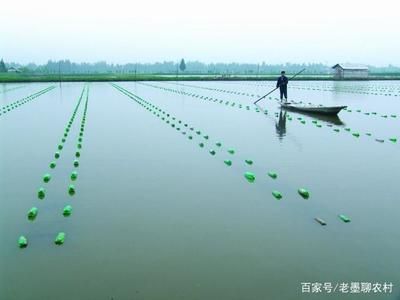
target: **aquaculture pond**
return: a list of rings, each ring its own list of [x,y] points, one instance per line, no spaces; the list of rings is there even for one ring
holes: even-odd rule
[[[400,81],[366,82],[289,82],[289,99],[305,103],[349,106],[336,117],[313,116],[280,110],[275,92],[255,106],[253,102],[274,87],[274,82],[171,82],[150,82],[5,84],[0,86],[0,200],[0,299],[156,299],[214,299],[218,300],[303,299],[400,299],[400,217],[399,179],[400,174]]]

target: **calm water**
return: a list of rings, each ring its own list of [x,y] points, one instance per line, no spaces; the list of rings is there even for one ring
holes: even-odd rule
[[[117,84],[176,117],[174,128],[107,83],[90,83],[87,119],[83,140],[75,196],[67,194],[85,101],[84,97],[55,168],[49,166],[85,83],[55,84],[55,88],[32,101],[0,116],[0,200],[0,299],[214,299],[218,300],[303,299],[400,299],[400,222],[399,213],[400,141],[392,142],[388,138],[400,137],[400,82],[298,82],[289,87],[289,99],[317,104],[348,105],[351,112],[343,111],[338,118],[316,118],[295,113],[281,114],[274,97],[260,102],[261,109],[268,109],[268,114],[256,111],[251,101],[269,91],[273,82],[154,82],[142,83],[122,82]],[[392,282],[394,286],[392,294],[302,294],[301,282],[341,283],[360,282]],[[54,84],[9,84],[0,86],[0,108]],[[33,206],[39,207],[39,215],[33,223],[27,220],[26,213]],[[66,233],[65,245],[55,246],[53,241],[59,230]],[[18,249],[17,238],[23,234],[30,240],[27,249]],[[67,204],[73,205],[73,214],[68,219],[62,216],[62,208]],[[312,195],[307,201],[296,192],[301,187],[307,188]],[[254,183],[248,183],[243,176],[247,170],[257,175]],[[37,188],[46,187],[46,199],[37,200]],[[342,223],[337,214],[344,214],[351,218],[351,223]],[[266,175],[268,171],[275,171],[279,176],[275,181]],[[270,193],[279,190],[284,197],[278,201]],[[316,216],[324,219],[328,226],[322,226],[313,220]],[[41,182],[44,173],[53,175],[49,183]],[[223,159],[232,159],[232,166],[226,166]],[[235,154],[228,154],[227,148],[235,148]],[[245,159],[253,159],[253,165],[246,165]]]

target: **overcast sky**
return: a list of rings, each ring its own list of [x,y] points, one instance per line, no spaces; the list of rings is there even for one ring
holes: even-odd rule
[[[249,62],[253,63],[316,62],[331,64],[338,62],[348,62],[381,65],[391,64],[400,65],[400,23],[399,10],[396,1],[312,0],[276,0],[272,1],[242,0],[196,0],[132,1],[117,0],[100,2],[80,0],[56,1],[36,0],[32,1],[2,1],[0,8],[0,57],[7,61],[44,63],[50,59],[55,60],[67,58],[75,62],[105,60],[112,63],[145,62],[185,59],[209,62]]]

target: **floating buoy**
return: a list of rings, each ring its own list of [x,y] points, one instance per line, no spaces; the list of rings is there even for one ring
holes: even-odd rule
[[[74,195],[76,191],[75,192],[75,188],[73,184],[71,184],[70,186],[69,184],[68,191],[69,195],[73,196]]]
[[[231,166],[232,165],[232,161],[230,160],[224,160],[224,162],[227,166]]]
[[[277,173],[271,171],[267,173],[269,177],[273,178],[274,179],[278,178],[277,177]]]
[[[70,177],[72,181],[75,181],[77,179],[78,175],[77,171],[74,171],[72,172]]]
[[[207,135],[202,136],[205,138],[203,139],[209,139],[209,136]]]
[[[68,205],[64,207],[63,210],[63,215],[66,216],[70,216],[72,213],[72,206],[70,205]]]
[[[215,151],[211,149],[209,152],[211,155],[215,155],[217,153]]]
[[[348,128],[345,128],[346,131],[350,131],[352,129]]]
[[[204,147],[204,143],[199,143],[199,145],[202,149]]]
[[[245,171],[244,176],[248,181],[248,182],[252,183],[254,182],[256,178],[255,179],[255,174],[254,174],[251,172],[246,172]]]
[[[245,162],[246,164],[251,165],[253,164],[253,161],[249,159],[246,159]]]
[[[272,190],[272,195],[278,200],[280,200],[282,197],[282,195],[279,191],[275,190],[273,192]]]
[[[49,164],[51,165],[49,165],[51,169],[54,169],[56,167],[56,163],[54,161]]]
[[[77,146],[78,149],[81,149],[82,147],[81,143],[78,143]]]
[[[80,152],[78,150],[75,154],[75,155],[78,159],[80,156]]]
[[[43,180],[46,184],[47,183],[50,181],[51,177],[52,176],[48,173],[46,173],[45,175],[44,173]]]
[[[304,199],[308,199],[310,196],[309,191],[304,188],[300,188],[299,190],[298,188],[298,192]]]
[[[235,153],[235,150],[232,148],[231,148],[227,150],[228,153],[233,154]]]
[[[352,133],[353,136],[358,138],[360,135],[361,134],[354,132],[356,133]]]
[[[40,199],[44,199],[45,197],[45,190],[42,186],[40,189],[39,187],[38,194],[38,198]]]
[[[74,167],[78,167],[79,166],[79,162],[76,158],[73,163]]]
[[[222,145],[222,143],[218,142],[216,144],[217,147],[221,147]]]
[[[316,220],[319,224],[324,226],[328,224],[322,219],[317,217],[316,219],[315,217],[315,222]]]
[[[349,219],[346,215],[340,214],[339,217],[343,222],[347,223],[351,221],[350,218]]]
[[[62,150],[63,149],[63,145],[61,144],[58,145],[58,150]]]
[[[397,142],[397,138],[389,138],[389,139],[391,142],[396,143]]]
[[[54,156],[57,160],[60,156],[60,152],[57,151],[57,153],[56,151]]]
[[[58,245],[62,245],[64,243],[65,239],[65,233],[63,232],[59,232],[56,237],[54,241],[55,244]]]
[[[187,137],[190,139],[194,138],[190,135]]]
[[[334,131],[336,132],[340,132],[340,129],[335,128]]]
[[[32,207],[28,212],[27,216],[29,220],[33,220],[37,217],[38,213],[38,208],[36,207]]]
[[[382,139],[375,139],[375,141],[382,143],[384,143],[384,140]]]
[[[371,136],[373,134],[369,133],[366,133],[367,136]]]
[[[28,244],[28,241],[26,237],[24,236],[20,236],[18,239],[18,244],[20,248],[26,248]]]

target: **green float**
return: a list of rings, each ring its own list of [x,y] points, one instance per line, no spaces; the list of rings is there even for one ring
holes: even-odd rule
[[[310,196],[310,195],[309,191],[304,188],[300,188],[299,190],[298,188],[298,192],[304,199],[308,199]]]
[[[217,147],[221,147],[222,145],[222,143],[221,142],[217,142],[216,145]]]
[[[278,177],[277,174],[277,173],[271,171],[267,173],[269,177],[273,178],[271,179],[276,179]]]
[[[209,152],[211,155],[215,155],[217,153],[215,151],[211,149]]]
[[[351,134],[353,135],[353,136],[358,138],[359,136],[360,138],[360,134],[356,132]]]
[[[341,214],[340,213],[339,217],[343,222],[347,223],[351,221],[350,218],[345,215]]]
[[[75,181],[77,179],[78,175],[77,171],[74,171],[72,172],[70,177],[72,181]]]
[[[76,158],[73,163],[74,167],[78,167],[79,166],[79,162]]]
[[[232,148],[231,148],[227,150],[228,153],[233,154],[235,153],[235,150]]]
[[[230,160],[224,160],[224,162],[227,166],[231,166],[232,165],[232,161]]]
[[[57,160],[60,156],[60,152],[57,151],[57,153],[56,151],[54,156]]]
[[[64,207],[63,210],[63,216],[65,216],[66,217],[71,215],[72,213],[72,206],[70,205],[68,205]]]
[[[76,191],[75,192],[75,188],[73,184],[70,184],[68,188],[68,194],[72,196],[75,195]]]
[[[397,142],[397,138],[389,138],[389,139],[391,142],[396,143]]]
[[[37,217],[38,213],[38,209],[37,207],[33,207],[28,211],[27,216],[29,220],[33,220]]]
[[[46,184],[47,183],[51,180],[51,175],[49,173],[46,173],[45,175],[44,173],[43,180]]]
[[[59,232],[56,237],[54,241],[55,244],[58,245],[62,245],[65,241],[65,233],[63,232]]]
[[[26,248],[28,245],[28,241],[26,237],[24,236],[20,236],[18,239],[18,244],[20,248]]]
[[[272,195],[278,200],[282,199],[282,195],[279,191],[275,190],[273,192],[272,190]]]
[[[62,150],[63,149],[63,145],[61,144],[58,145],[58,150]]]
[[[78,159],[80,156],[80,152],[78,150],[75,154],[75,155]]]
[[[250,172],[246,172],[245,171],[244,176],[247,180],[248,182],[252,183],[254,182],[256,178],[254,173]]]
[[[38,193],[38,198],[40,199],[44,199],[45,197],[45,190],[42,186],[41,188],[39,188],[37,195]]]
[[[204,147],[204,143],[199,143],[199,145],[202,149]]]
[[[51,165],[49,165],[51,169],[54,169],[56,167],[56,163],[54,161],[49,164]]]
[[[246,159],[245,162],[246,164],[251,165],[253,164],[253,161],[249,159]]]

